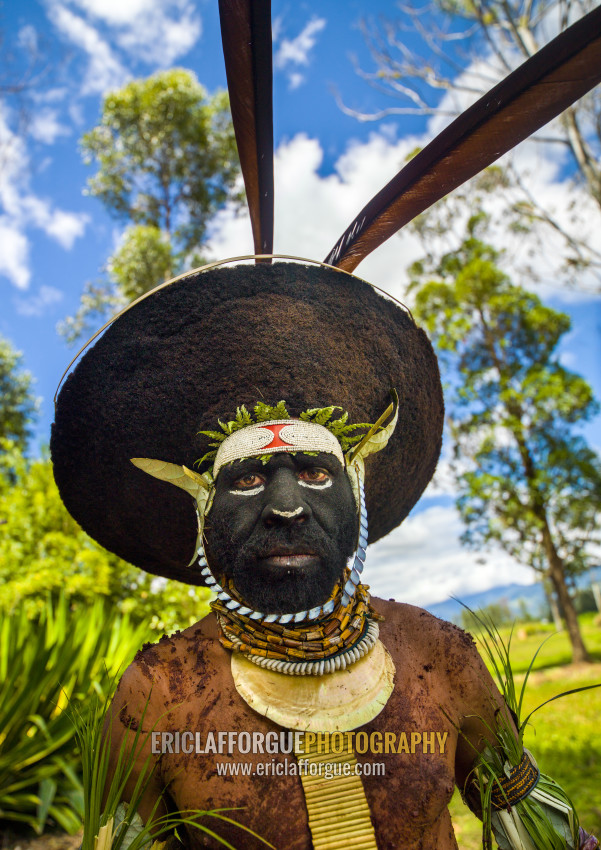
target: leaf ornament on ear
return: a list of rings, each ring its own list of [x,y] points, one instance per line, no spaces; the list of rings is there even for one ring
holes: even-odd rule
[[[232,117],[251,219],[255,254],[273,254],[274,200],[273,157],[273,109],[272,98],[273,82],[272,61],[271,0],[219,0],[221,32]]]
[[[214,492],[213,479],[210,473],[206,472],[201,475],[183,466],[155,459],[143,458],[131,458],[130,460],[135,466],[153,477],[171,484],[189,493],[196,502],[197,507],[199,527],[198,532],[201,537],[203,531],[205,517],[211,506]]]
[[[389,441],[396,427],[398,420],[398,395],[395,389],[391,390],[392,402],[365,435],[358,445],[348,451],[345,457],[346,467],[357,506],[359,505],[360,497],[360,481],[365,479],[365,458],[385,448]],[[386,426],[382,425],[390,417],[392,417]]]
[[[601,7],[598,7],[567,29],[512,73],[463,113],[418,154],[366,205],[335,245],[324,262],[351,273],[361,261],[401,228],[441,198],[488,166],[509,150],[555,117],[601,81]]]

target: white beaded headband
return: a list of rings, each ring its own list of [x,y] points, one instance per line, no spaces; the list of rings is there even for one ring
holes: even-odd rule
[[[323,452],[335,455],[344,467],[344,456],[338,439],[324,426],[314,423],[296,419],[284,419],[250,425],[237,431],[226,437],[219,447],[215,458],[212,477],[216,478],[220,469],[227,464],[240,459],[281,452]]]

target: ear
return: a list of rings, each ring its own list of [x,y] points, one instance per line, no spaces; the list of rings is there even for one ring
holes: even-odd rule
[[[212,482],[209,474],[200,475],[184,466],[149,458],[130,458],[131,462],[141,470],[154,477],[172,484],[189,493],[196,500],[202,490],[209,492]]]

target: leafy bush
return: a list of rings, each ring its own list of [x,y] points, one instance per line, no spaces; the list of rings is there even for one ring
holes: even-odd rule
[[[33,460],[26,458],[15,443],[0,439],[0,611],[9,612],[17,608],[25,608],[29,617],[37,617],[45,608],[48,596],[63,593],[72,602],[91,605],[100,595],[136,622],[145,621],[158,632],[185,628],[208,613],[208,601],[211,595],[209,590],[151,576],[106,551],[88,536],[68,513],[61,500],[53,477],[51,461],[46,457]]]
[[[40,835],[49,819],[70,833],[77,831],[81,824],[83,792],[78,761],[75,751],[75,730],[66,708],[70,703],[78,706],[80,713],[85,713],[92,697],[108,693],[109,681],[126,665],[150,633],[145,625],[133,625],[128,616],[116,612],[99,599],[90,607],[71,611],[65,596],[61,595],[56,603],[46,602],[37,619],[29,620],[25,608],[3,615],[0,621],[0,820],[27,824]]]

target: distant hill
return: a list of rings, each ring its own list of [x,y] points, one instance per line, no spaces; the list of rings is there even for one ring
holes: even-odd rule
[[[461,595],[458,599],[474,611],[487,606],[502,602],[508,605],[511,611],[517,615],[520,609],[520,600],[524,601],[529,613],[533,616],[541,616],[546,607],[544,591],[540,583],[529,585],[513,583],[512,584],[497,586],[481,592]],[[429,612],[442,619],[458,622],[462,609],[461,603],[450,598],[442,602],[425,606]],[[601,582],[601,566],[592,569],[578,578],[576,583],[579,588],[588,587],[593,581]]]

